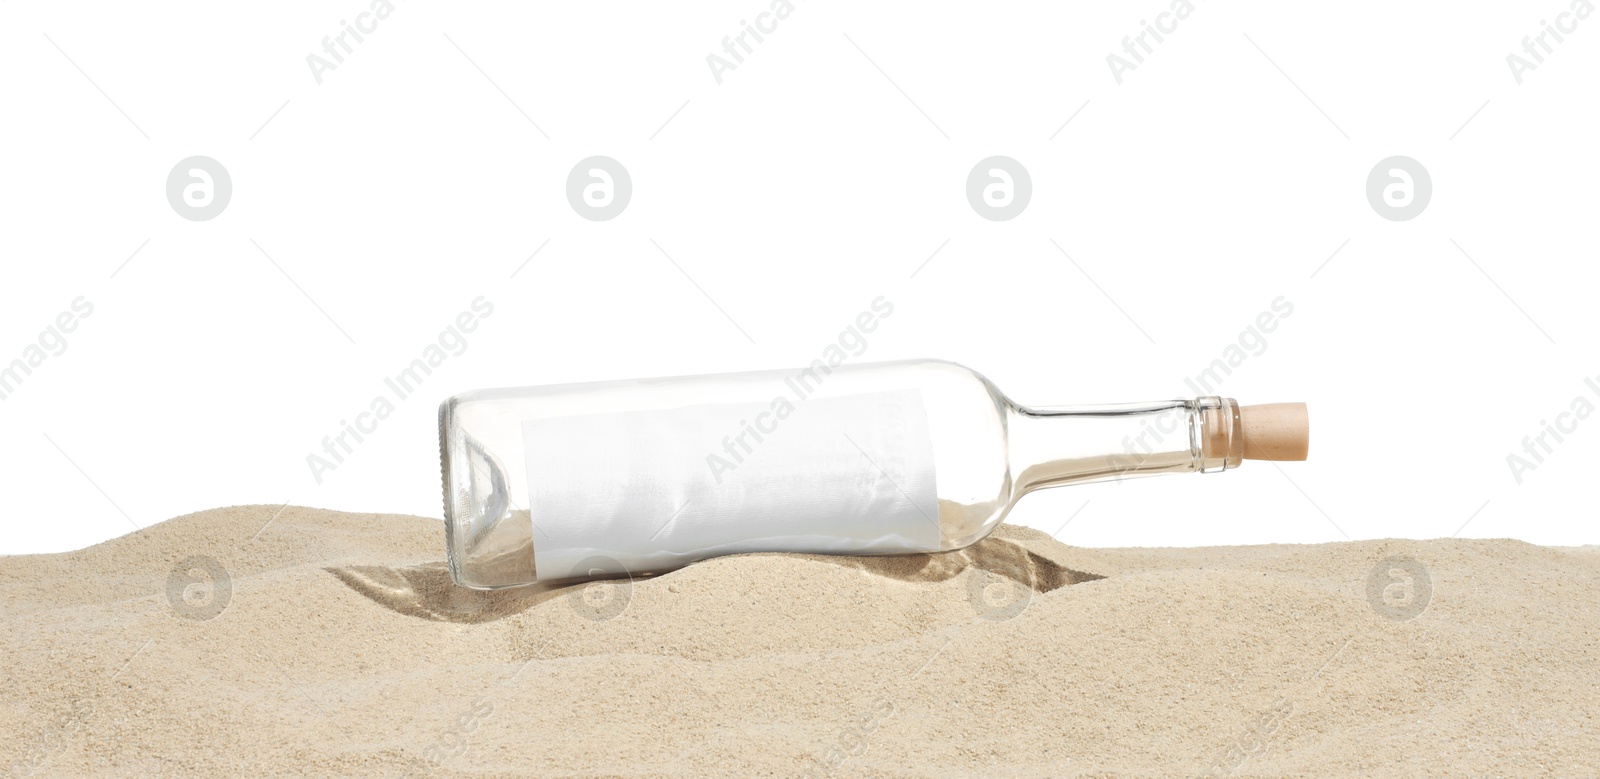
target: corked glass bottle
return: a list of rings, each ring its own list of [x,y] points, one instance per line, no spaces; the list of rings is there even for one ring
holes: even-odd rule
[[[717,555],[752,552],[855,554],[929,553],[962,549],[990,534],[1020,497],[1039,488],[1160,473],[1225,471],[1248,459],[1304,460],[1307,436],[1304,404],[1241,406],[1226,398],[1058,407],[1024,407],[1011,401],[980,374],[954,363],[925,360],[832,366],[819,361],[804,369],[473,391],[445,400],[439,414],[449,565],[456,583],[489,590],[549,581],[662,572]]]

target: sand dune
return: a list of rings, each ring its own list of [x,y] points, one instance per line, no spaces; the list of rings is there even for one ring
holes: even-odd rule
[[[1594,547],[1552,550],[1512,541],[1389,541],[1239,548],[1090,550],[1068,547],[1032,530],[1008,527],[964,554],[894,558],[758,555],[716,559],[656,578],[490,594],[453,588],[442,563],[442,531],[437,519],[256,506],[201,511],[76,553],[0,558],[0,621],[4,621],[0,769],[17,776],[317,775],[394,776],[1316,776],[1594,776],[1600,771],[1600,554]]]

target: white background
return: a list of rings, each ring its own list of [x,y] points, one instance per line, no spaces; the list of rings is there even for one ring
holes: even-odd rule
[[[940,356],[979,369],[1020,402],[1040,405],[1194,396],[1186,385],[1281,295],[1295,310],[1217,390],[1246,402],[1307,400],[1314,429],[1310,462],[1054,490],[1030,496],[1011,517],[1079,545],[1209,545],[1401,537],[1513,537],[1544,544],[1596,543],[1592,486],[1600,421],[1585,421],[1518,484],[1506,459],[1573,402],[1600,371],[1595,331],[1596,75],[1600,17],[1583,21],[1519,86],[1505,60],[1569,3],[1285,4],[1204,0],[1119,86],[1105,60],[1168,4],[837,4],[804,0],[719,86],[705,60],[769,3],[452,5],[405,0],[319,86],[305,60],[368,3],[78,5],[12,0],[0,5],[4,152],[0,152],[0,361],[15,359],[79,295],[95,311],[0,407],[5,554],[71,550],[204,507],[252,503],[440,515],[435,405],[462,389],[802,366],[878,295],[896,306],[859,360]],[[480,294],[495,305],[462,354],[449,360],[319,486],[305,462]],[[588,155],[610,155],[630,170],[635,193],[620,217],[599,223],[580,218],[563,193],[569,170]],[[1035,189],[1025,212],[1009,222],[981,219],[965,199],[966,174],[988,155],[1009,155],[1027,166]],[[213,156],[232,174],[232,202],[209,222],[180,219],[164,195],[167,172],[189,155]],[[1409,222],[1380,219],[1364,195],[1368,171],[1391,154],[1420,160],[1434,181],[1430,205]]]

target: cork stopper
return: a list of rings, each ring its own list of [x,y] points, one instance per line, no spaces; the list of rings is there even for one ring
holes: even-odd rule
[[[1306,459],[1309,445],[1309,430],[1307,410],[1305,403],[1277,403],[1240,406],[1239,411],[1244,459],[1284,461],[1302,461]]]

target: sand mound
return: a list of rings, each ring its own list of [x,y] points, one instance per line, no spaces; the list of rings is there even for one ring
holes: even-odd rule
[[[0,558],[1,681],[0,766],[19,776],[315,775],[400,776],[1339,776],[1597,775],[1600,767],[1600,557],[1595,548],[1547,549],[1510,541],[1382,541],[1290,547],[1104,550],[1072,549],[1031,530],[1009,527],[960,555],[878,558],[754,555],[711,560],[662,577],[494,593],[461,590],[448,583],[437,519],[257,506],[201,511],[77,553]]]

